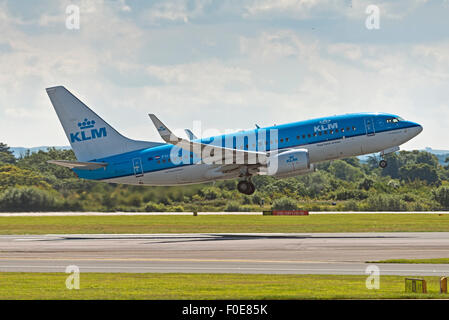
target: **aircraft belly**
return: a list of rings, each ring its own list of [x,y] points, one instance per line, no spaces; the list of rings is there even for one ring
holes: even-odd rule
[[[207,164],[198,164],[194,165],[191,165],[167,169],[154,172],[146,172],[143,176],[137,177],[133,175],[102,180],[105,182],[125,184],[159,186],[167,186],[202,183],[222,178],[225,177],[215,176],[211,176],[207,174],[211,169],[216,169],[216,166],[213,167]]]
[[[402,144],[408,140],[404,139],[403,132],[402,130],[391,131],[378,133],[372,136],[362,136],[362,150],[363,154],[366,154],[379,152],[388,148],[398,146]]]
[[[208,181],[209,179],[206,178],[205,174],[208,169],[208,165],[202,164],[194,164],[196,165],[191,165],[179,168],[182,169],[178,171],[176,177],[178,183],[196,183]]]

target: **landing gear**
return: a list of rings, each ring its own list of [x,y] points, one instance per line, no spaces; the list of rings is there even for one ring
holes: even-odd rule
[[[382,159],[384,160],[382,160],[379,162],[379,166],[383,169],[387,167],[388,164],[386,160]]]
[[[249,195],[253,194],[255,192],[255,188],[254,184],[251,181],[243,180],[238,183],[237,188],[239,192],[244,194]]]

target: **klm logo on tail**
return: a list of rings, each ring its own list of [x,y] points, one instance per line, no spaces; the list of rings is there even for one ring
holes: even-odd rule
[[[70,133],[70,139],[71,143],[79,142],[96,139],[100,138],[105,137],[107,136],[107,132],[105,127],[100,128],[96,129],[95,126],[96,122],[93,120],[89,121],[88,119],[84,119],[84,121],[78,123],[78,128],[79,126],[80,131],[74,133]]]

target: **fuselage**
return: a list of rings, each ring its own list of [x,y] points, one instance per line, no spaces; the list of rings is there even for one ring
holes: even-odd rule
[[[241,131],[236,133],[205,138],[196,140],[208,144],[235,149],[255,151],[275,151],[280,152],[299,148],[308,150],[311,164],[324,161],[379,152],[399,146],[413,138],[422,131],[422,127],[417,123],[405,120],[395,115],[383,113],[358,113],[313,119],[251,130]],[[173,152],[174,145],[168,144],[130,152],[99,159],[92,159],[92,161],[109,163],[106,168],[91,171],[74,169],[75,173],[81,178],[111,182],[115,183],[149,185],[168,185],[191,184],[223,179],[230,179],[238,176],[240,172],[232,171],[228,173],[216,170],[220,165],[202,163],[200,158],[195,152],[181,153]]]

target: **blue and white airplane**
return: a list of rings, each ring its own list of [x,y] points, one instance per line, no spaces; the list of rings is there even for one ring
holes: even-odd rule
[[[384,113],[361,113],[333,116],[261,128],[257,125],[255,129],[223,135],[199,139],[188,129],[189,140],[177,137],[153,114],[149,115],[165,143],[132,140],[123,136],[62,86],[45,89],[52,103],[78,161],[53,160],[48,162],[72,169],[79,178],[122,184],[164,186],[203,183],[216,180],[240,178],[237,188],[242,194],[252,194],[256,190],[250,178],[255,175],[269,175],[280,178],[306,174],[315,170],[314,164],[324,161],[380,152],[382,159],[379,164],[384,169],[387,165],[383,155],[399,150],[399,146],[418,135],[423,129],[421,125],[405,120],[398,116]]]

